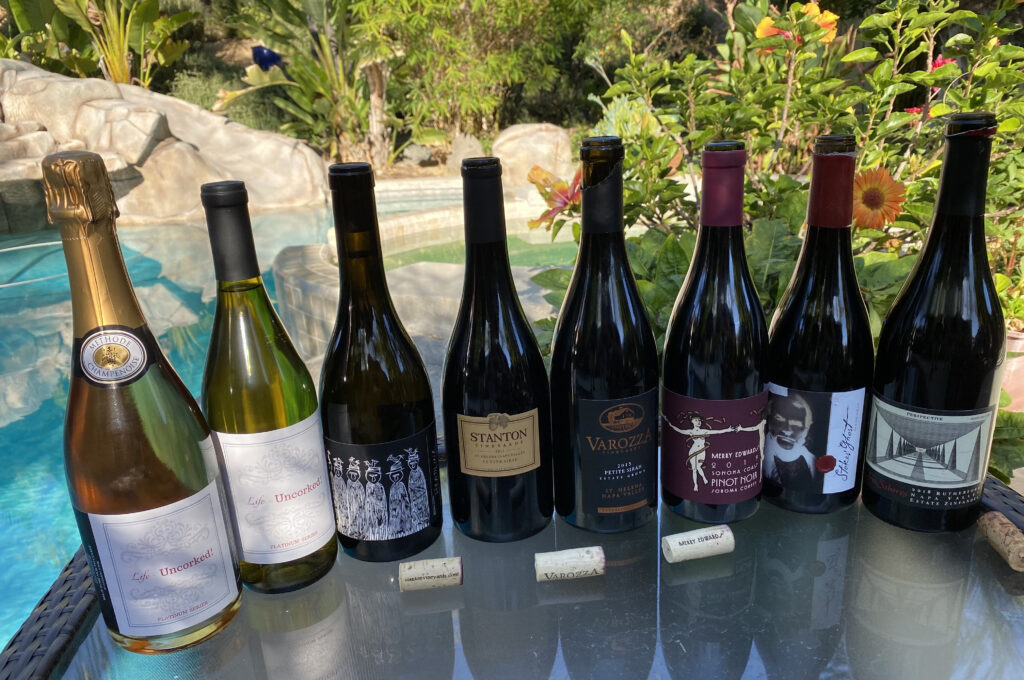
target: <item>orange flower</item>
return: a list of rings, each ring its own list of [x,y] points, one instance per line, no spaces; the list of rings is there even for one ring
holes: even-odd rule
[[[871,229],[878,229],[890,223],[902,213],[902,208],[905,198],[905,186],[892,178],[888,170],[883,167],[879,167],[858,173],[854,180],[853,217],[856,226]]]
[[[528,181],[534,184],[548,205],[549,209],[537,219],[528,221],[528,226],[531,230],[543,226],[550,228],[553,221],[560,213],[569,211],[572,207],[581,204],[581,172],[582,168],[578,168],[572,181],[571,185],[560,179],[556,178],[553,174],[539,166],[533,166],[528,175]]]
[[[815,1],[805,4],[802,10],[803,14],[811,18],[819,27],[828,31],[821,39],[822,43],[829,44],[836,38],[837,32],[837,23],[839,16],[827,10],[823,12]]]
[[[755,33],[755,38],[763,38],[776,35],[781,35],[787,38],[791,38],[791,33],[787,31],[775,27],[773,19],[766,15],[759,23],[756,28]]]

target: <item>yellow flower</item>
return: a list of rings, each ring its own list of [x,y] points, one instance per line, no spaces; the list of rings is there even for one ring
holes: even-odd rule
[[[853,218],[856,226],[871,229],[878,229],[890,223],[902,213],[902,208],[905,198],[906,186],[892,178],[888,170],[883,167],[879,167],[858,173],[854,179]]]
[[[803,14],[811,18],[819,27],[828,31],[821,39],[821,42],[828,44],[834,40],[837,34],[837,23],[839,16],[827,10],[822,13],[819,6],[815,1],[805,4],[802,10]]]

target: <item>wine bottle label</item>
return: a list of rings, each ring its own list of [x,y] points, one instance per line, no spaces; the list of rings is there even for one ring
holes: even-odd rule
[[[762,468],[768,400],[767,390],[751,397],[732,400],[708,400],[692,398],[663,388],[662,469],[663,484],[669,492],[686,500],[700,503],[715,504],[737,503],[756,497],[762,487]]]
[[[461,471],[466,474],[488,477],[510,476],[531,471],[540,467],[540,450],[538,408],[526,412],[512,415],[499,413],[494,413],[484,417],[475,417],[457,414],[458,436]]]
[[[965,507],[980,502],[994,427],[996,407],[967,411],[942,411],[907,408],[874,395],[866,452],[865,484],[881,496],[900,504],[912,507],[940,510]]]
[[[84,378],[93,385],[104,387],[121,386],[128,384],[142,377],[151,363],[145,344],[148,338],[152,342],[152,337],[147,328],[132,329],[125,327],[112,326],[97,329],[89,333],[80,341],[76,341],[73,355],[78,359],[74,368],[77,376]]]
[[[172,634],[203,622],[231,603],[239,593],[220,493],[215,480],[199,492],[172,504],[146,511],[114,515],[92,514],[74,510],[86,553],[108,625],[125,636],[148,637]]]
[[[631,511],[653,504],[657,497],[657,390],[653,389],[630,399],[604,400],[579,399],[577,403],[576,450],[581,465],[582,483],[581,506],[586,513],[611,514]]]
[[[353,539],[386,541],[416,533],[431,524],[441,514],[441,492],[437,456],[435,423],[431,422],[429,426],[409,437],[380,444],[362,445],[339,442],[329,438],[325,439],[330,462],[335,514],[338,532]]]
[[[800,390],[769,383],[769,418],[765,443],[764,478],[786,489],[806,493],[823,494],[838,493],[851,489],[855,484],[861,433],[865,392],[864,388],[842,392],[820,392]]]
[[[228,485],[236,516],[243,561],[259,564],[276,564],[304,557],[323,546],[335,531],[329,479],[319,412],[315,410],[312,415],[291,426],[263,433],[235,434],[217,432],[223,455]]]

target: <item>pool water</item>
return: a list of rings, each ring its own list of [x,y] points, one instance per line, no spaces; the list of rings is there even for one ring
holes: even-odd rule
[[[0,644],[6,644],[81,544],[66,489],[62,450],[62,430],[68,390],[72,340],[70,291],[58,233],[50,230],[24,235],[0,237],[0,470],[0,525],[4,539],[0,547],[0,559],[7,567],[0,571],[0,593],[7,602],[0,614]],[[144,313],[161,346],[188,389],[198,398],[215,305],[215,284],[207,232],[204,225],[161,225],[120,228],[119,236],[127,267]],[[254,217],[253,223],[257,252],[271,299],[275,299],[274,282],[268,271],[276,254],[285,246],[325,243],[330,219],[324,210]],[[509,240],[511,264],[543,265],[570,264],[576,251],[573,242],[535,245],[514,237]],[[464,245],[457,243],[423,248],[386,257],[386,266],[391,269],[415,262],[463,262]]]

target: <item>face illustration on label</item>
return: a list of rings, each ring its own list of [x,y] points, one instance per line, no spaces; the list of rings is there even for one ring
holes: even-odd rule
[[[804,448],[808,432],[812,422],[811,411],[805,400],[794,394],[787,399],[774,402],[769,423],[769,433],[779,448],[788,451]]]
[[[115,331],[98,331],[89,336],[83,341],[79,358],[82,369],[90,378],[100,383],[111,384],[129,381],[145,369],[147,361],[147,352],[141,341],[134,334],[116,329]]]

